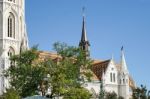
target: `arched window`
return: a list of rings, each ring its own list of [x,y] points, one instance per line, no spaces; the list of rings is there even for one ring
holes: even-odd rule
[[[114,74],[113,72],[113,81],[116,82],[115,72]]]
[[[112,83],[113,76],[112,78],[112,73],[110,73],[110,80]]]
[[[7,0],[10,2],[14,2],[15,4],[15,0]]]
[[[10,12],[8,18],[8,37],[15,38],[15,19],[14,15]]]
[[[13,48],[11,46],[8,52],[8,56],[9,58],[15,54],[15,52]],[[10,66],[13,66],[14,62],[10,61],[9,65],[10,63]]]
[[[125,84],[125,79],[123,79],[123,84]]]
[[[14,55],[15,53],[14,49],[11,47],[10,46],[8,53],[8,57],[10,57]]]

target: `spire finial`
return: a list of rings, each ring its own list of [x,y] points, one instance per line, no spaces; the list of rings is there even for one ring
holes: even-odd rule
[[[123,45],[121,48],[121,51],[125,50],[124,49]]]
[[[85,16],[85,6],[83,6],[82,9],[82,14],[84,18]]]

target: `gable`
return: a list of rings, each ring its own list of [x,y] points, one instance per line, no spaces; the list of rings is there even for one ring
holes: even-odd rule
[[[111,60],[107,60],[105,61],[99,62],[95,64],[92,65],[92,70],[94,73],[98,78],[100,81],[102,78],[103,71],[104,72],[106,72],[106,70],[110,61]]]

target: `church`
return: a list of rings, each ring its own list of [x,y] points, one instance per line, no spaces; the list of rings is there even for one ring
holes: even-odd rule
[[[2,94],[5,89],[9,87],[8,79],[6,79],[1,75],[3,71],[10,67],[12,63],[9,59],[12,55],[17,54],[18,54],[23,51],[29,49],[28,42],[28,38],[26,30],[25,15],[25,0],[0,0],[0,76],[0,94]],[[121,52],[121,56],[120,63],[116,63],[114,59],[113,58],[105,60],[97,60],[91,59],[93,60],[92,67],[93,75],[92,80],[91,82],[87,82],[82,86],[88,89],[96,98],[99,94],[100,88],[100,86],[103,81],[103,89],[107,92],[114,92],[119,96],[125,97],[123,98],[125,99],[130,99],[130,98],[132,94],[132,88],[135,87],[134,81],[130,75],[128,70],[124,52],[123,48],[122,46]],[[85,16],[83,16],[82,29],[81,39],[78,46],[86,52],[86,58],[90,58],[90,50],[89,52],[90,43],[87,37],[85,20]],[[54,58],[58,56],[54,53],[48,53],[44,51],[40,53],[42,58],[43,57],[48,56],[52,58]]]
[[[25,50],[29,48],[28,45],[28,41],[26,29],[25,18],[25,0],[0,0],[0,75],[2,75],[3,70],[6,70],[12,64],[9,59],[11,55],[18,54],[23,50]],[[3,76],[0,76],[0,93],[1,95],[5,88],[7,88],[9,86],[8,82],[7,78],[6,80]]]

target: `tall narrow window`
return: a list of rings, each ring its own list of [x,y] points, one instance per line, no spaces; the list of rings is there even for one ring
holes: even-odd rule
[[[15,38],[15,18],[13,14],[11,13],[9,13],[8,22],[8,37]]]
[[[114,72],[113,74],[113,81],[115,82],[116,81],[115,74]]]
[[[123,84],[125,84],[125,79],[123,79]]]
[[[112,83],[112,73],[110,73],[110,80]]]

